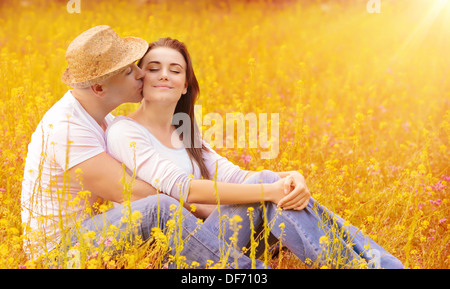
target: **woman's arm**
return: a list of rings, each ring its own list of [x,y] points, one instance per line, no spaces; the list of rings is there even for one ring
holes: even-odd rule
[[[216,153],[209,145],[209,144],[203,141],[203,144],[207,147],[208,152],[203,153],[205,164],[211,176],[214,175],[218,182],[231,183],[243,183],[248,178],[256,172],[252,171],[243,170],[225,158]],[[285,209],[303,209],[308,203],[310,195],[305,183],[302,175],[295,171],[291,171],[287,172],[279,172],[277,173],[282,179],[285,178],[284,186],[285,194],[284,199],[275,202]],[[246,202],[245,200],[241,200],[241,198],[247,198],[247,196],[243,196],[238,194],[232,198],[236,199],[230,203],[235,203]],[[192,194],[192,186],[191,188],[190,194]],[[205,197],[202,193],[202,198]]]
[[[183,198],[187,203],[217,204],[217,197],[221,204],[235,204],[259,202],[263,200],[277,203],[280,199],[284,197],[282,182],[275,184],[244,184],[228,183],[225,181],[237,179],[237,174],[243,175],[238,169],[229,170],[229,165],[219,166],[226,161],[222,157],[217,163],[221,172],[218,172],[217,181],[207,180],[196,180],[192,179],[180,168],[168,160],[163,158],[154,148],[153,145],[146,135],[145,129],[132,120],[126,118],[122,120],[116,119],[115,123],[111,125],[107,132],[108,152],[115,158],[121,162],[132,172],[134,171],[137,177],[147,182],[160,191],[170,195],[177,199]],[[212,167],[213,158],[208,158]]]
[[[215,204],[219,201],[222,204],[238,204],[253,203],[263,201],[269,201],[277,204],[281,199],[285,197],[284,190],[284,179],[280,179],[279,181],[269,184],[239,184],[219,182],[208,180],[191,180],[188,198],[188,202],[199,203]]]
[[[147,137],[145,129],[130,119],[124,119],[111,125],[107,132],[108,152],[115,158],[126,165],[131,172],[135,172],[137,177],[147,182],[157,189],[178,199],[182,198],[190,203],[217,204],[217,197],[221,204],[236,204],[251,203],[263,201],[270,201],[277,204],[283,199],[290,196],[285,196],[284,190],[285,178],[271,184],[248,184],[226,183],[232,181],[242,180],[246,173],[236,168],[229,170],[231,164],[226,164],[225,158],[220,158],[217,163],[220,171],[217,176],[218,182],[207,180],[191,180],[184,171],[170,161],[161,157]],[[290,205],[298,199],[288,199]],[[208,158],[212,165],[216,158]]]

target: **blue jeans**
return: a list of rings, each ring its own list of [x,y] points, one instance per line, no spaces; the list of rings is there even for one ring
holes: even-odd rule
[[[73,234],[70,240],[70,245],[74,246],[81,241],[79,237],[90,231],[96,232],[98,236],[103,232],[110,230],[110,226],[115,226],[120,232],[116,239],[128,240],[133,242],[138,235],[144,241],[151,239],[152,228],[158,227],[164,232],[167,228],[167,221],[172,220],[174,210],[170,207],[175,205],[179,208],[180,203],[171,197],[160,193],[159,196],[154,195],[132,202],[130,208],[132,213],[138,211],[142,214],[141,220],[135,231],[127,229],[127,222],[121,221],[124,214],[124,206],[122,205],[86,220],[82,223],[81,230],[78,234]],[[183,221],[181,224],[181,237],[185,242],[180,255],[186,258],[185,262],[189,265],[194,261],[198,263],[200,268],[205,268],[210,259],[215,264],[221,260],[228,251],[229,260],[227,268],[251,268],[252,260],[234,248],[230,247],[223,248],[218,239],[206,226],[198,226],[198,219],[187,210],[182,208]],[[175,238],[170,238],[169,247],[173,248],[170,254],[175,255]],[[264,264],[257,260],[256,263],[256,268],[264,268]],[[170,269],[177,266],[172,261],[169,265]],[[97,240],[91,243],[98,248],[98,237]],[[110,249],[114,251],[114,246],[109,246],[106,250]]]
[[[404,268],[401,262],[352,225],[345,224],[343,219],[329,211],[311,198],[307,207],[300,211],[288,210],[279,211],[274,203],[265,202],[266,219],[271,228],[271,232],[278,240],[282,234],[282,243],[300,259],[308,264],[308,261],[316,262],[321,265],[332,259],[332,265],[339,268],[344,267],[351,267],[364,259],[369,268]],[[228,262],[231,268],[252,268],[252,260],[233,248],[242,248],[250,243],[251,237],[251,222],[256,229],[264,223],[264,211],[260,203],[243,205],[220,205],[220,215],[217,209],[205,220],[204,224],[198,227],[197,218],[183,208],[182,237],[186,241],[180,254],[186,258],[185,263],[190,264],[195,260],[204,268],[210,259],[216,264],[223,256],[223,252],[229,250],[229,257]],[[160,193],[160,196],[150,196],[131,203],[131,212],[139,211],[143,217],[135,233],[141,237],[143,241],[150,239],[152,228],[158,227],[165,231],[167,221],[174,219],[170,206],[175,205],[179,206],[179,201]],[[122,222],[123,212],[123,206],[119,206],[104,213],[93,217],[82,223],[82,232],[92,231],[99,232],[107,230],[111,224],[128,236],[120,236],[132,240],[136,237],[126,229],[127,223]],[[272,183],[279,179],[278,175],[270,171],[262,171],[254,174],[246,180],[246,184],[265,183]],[[242,219],[237,235],[237,240],[234,246],[227,246],[223,240],[228,242],[235,232],[229,228],[229,224],[221,220],[225,214],[231,219],[236,214]],[[254,264],[256,268],[265,268],[264,264],[257,259]],[[251,221],[248,213],[248,207],[253,207],[253,216]],[[80,240],[74,236],[70,242],[72,246]],[[173,239],[168,246],[175,248]],[[282,232],[280,226],[283,222],[285,226]],[[175,255],[174,248],[170,254]]]
[[[355,227],[345,223],[343,219],[329,211],[312,198],[306,208],[300,211],[290,210],[277,210],[276,204],[269,202],[264,203],[267,221],[271,228],[271,232],[278,240],[283,232],[281,242],[300,259],[308,264],[310,261],[315,262],[320,266],[326,264],[339,268],[354,267],[359,263],[366,263],[369,268],[403,268],[402,263],[396,258]],[[264,211],[260,203],[245,205],[224,205],[220,207],[220,215],[227,215],[231,217],[238,214],[242,219],[241,226],[238,234],[237,248],[241,248],[249,243],[251,237],[251,220],[255,229],[264,222]],[[275,173],[266,170],[253,174],[244,182],[248,184],[263,183],[273,183],[281,178]],[[204,225],[216,236],[220,233],[219,222],[219,213],[217,209],[206,219]],[[233,231],[228,229],[224,233],[226,241],[233,235]],[[253,207],[253,216],[250,221],[247,207]],[[283,222],[285,226],[282,233],[280,226]],[[228,228],[228,224],[221,227]]]

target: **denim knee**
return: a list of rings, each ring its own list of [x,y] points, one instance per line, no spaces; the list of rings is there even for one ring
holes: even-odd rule
[[[244,183],[249,184],[268,183],[273,183],[279,180],[280,179],[279,175],[272,171],[268,170],[264,170],[257,172],[250,176]]]
[[[161,212],[169,212],[170,210],[171,205],[176,205],[176,206],[180,205],[179,201],[165,194],[160,194],[156,195],[152,195],[138,201],[136,202],[142,202],[144,206],[143,208],[139,205],[136,206],[135,209],[140,210],[144,210],[148,214],[157,213],[158,211]]]

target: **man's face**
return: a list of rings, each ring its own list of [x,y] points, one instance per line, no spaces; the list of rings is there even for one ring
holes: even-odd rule
[[[140,102],[142,98],[143,80],[145,75],[143,71],[134,63],[129,65],[121,72],[113,76],[105,81],[102,86],[106,89],[108,99],[115,104],[119,105],[123,103],[132,102]]]

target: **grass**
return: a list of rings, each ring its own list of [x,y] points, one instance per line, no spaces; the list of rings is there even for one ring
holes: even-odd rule
[[[34,267],[27,261],[22,249],[20,193],[28,142],[41,117],[69,89],[59,80],[66,66],[64,52],[74,36],[95,25],[108,24],[122,36],[139,36],[149,41],[168,36],[184,41],[189,48],[201,89],[200,103],[204,114],[214,112],[224,116],[227,112],[279,113],[279,155],[273,159],[260,159],[262,148],[219,148],[218,152],[243,168],[254,170],[269,169],[274,171],[299,170],[304,174],[315,199],[358,227],[411,268],[450,268],[449,228],[450,134],[450,96],[448,48],[450,44],[450,5],[444,1],[381,1],[382,14],[369,14],[366,9],[366,1],[196,1],[192,4],[185,1],[81,1],[81,13],[68,14],[65,1],[1,1],[0,9],[0,164],[0,268]],[[129,245],[118,261],[101,254],[84,254],[82,267],[156,268],[165,267],[157,252],[166,245],[165,237],[155,230],[158,242],[147,245],[159,247],[143,251]],[[301,268],[306,266],[286,251],[281,260],[273,257],[268,263],[276,268]],[[125,104],[116,109],[113,114],[127,114],[137,107],[132,104]]]

